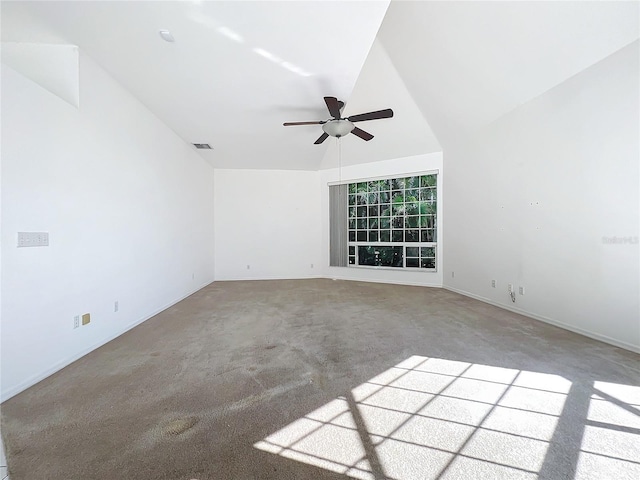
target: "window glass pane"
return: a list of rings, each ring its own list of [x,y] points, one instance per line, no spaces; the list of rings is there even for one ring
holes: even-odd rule
[[[349,217],[355,217],[356,215],[356,207],[349,207]]]
[[[407,230],[405,233],[405,241],[408,242],[418,242],[419,240],[419,230]]]
[[[390,228],[390,218],[386,217],[384,217],[380,219],[380,228],[382,229],[386,229]]]
[[[418,268],[419,266],[420,259],[416,258],[407,258],[406,261],[406,266],[409,267],[413,267]]]
[[[390,240],[390,230],[382,230],[380,231],[380,235],[379,237],[381,242],[389,242]]]
[[[379,255],[379,265],[387,267],[402,267],[403,265],[402,247],[393,247],[388,246],[384,247],[378,247]]]
[[[435,240],[434,231],[429,229],[430,230],[421,230],[421,236],[420,240],[423,242],[435,242]]]
[[[407,216],[409,217],[405,217],[405,228],[418,228],[419,218],[418,216]]]
[[[420,217],[420,226],[423,228],[427,228],[431,229],[435,227],[434,222],[434,216],[432,215],[424,215]]]
[[[359,218],[357,221],[357,228],[360,229],[367,229],[367,219],[365,218]]]
[[[420,200],[432,202],[437,200],[437,197],[435,188],[421,188],[420,191]]]
[[[358,246],[358,265],[376,266],[376,257],[375,248],[371,246]]]
[[[419,213],[418,204],[416,203],[406,203],[405,206],[405,215],[418,215]]]
[[[355,194],[357,190],[357,187],[355,183],[350,183],[348,187],[349,193],[350,194]]]
[[[404,202],[404,193],[402,192],[393,192],[392,197],[392,203],[395,205],[402,205]]]
[[[368,184],[368,191],[371,192],[375,192],[379,191],[379,185],[377,181],[369,181]]]
[[[404,190],[405,186],[405,183],[406,179],[404,178],[399,178],[397,179],[392,179],[391,184],[393,190]]]
[[[367,207],[363,206],[359,206],[358,208],[357,206],[357,216],[360,217],[365,217],[367,214]]]
[[[354,254],[355,256],[355,246],[349,246],[349,255],[353,256]]]
[[[376,217],[370,217],[368,221],[369,230],[370,229],[377,229],[378,227],[378,218]]]
[[[349,264],[354,265],[355,263],[355,258],[354,256],[350,256],[349,259]]]
[[[380,191],[389,190],[390,188],[390,184],[389,180],[380,180],[378,181],[379,189]]]
[[[431,257],[435,257],[435,248],[433,247],[421,247],[420,250],[420,256],[424,258]]]
[[[383,204],[381,205],[380,206],[380,216],[389,217],[391,214],[391,205],[389,204]]]
[[[420,214],[436,214],[437,211],[436,202],[422,201],[420,201],[419,206],[419,210]]]
[[[376,230],[370,230],[368,236],[368,241],[373,242],[377,242],[378,240],[378,231]]]
[[[399,203],[397,204],[393,204],[392,207],[392,215],[394,216],[399,215],[403,215],[405,210],[405,207],[403,203]]]
[[[355,229],[356,227],[356,220],[354,219],[349,219],[348,225],[349,225],[348,229]]]
[[[367,182],[361,182],[357,184],[357,192],[362,193],[366,192],[368,191],[368,187]]]
[[[402,217],[394,217],[392,220],[392,224],[393,228],[403,228],[404,226],[404,218]]]
[[[380,203],[386,203],[390,201],[390,192],[388,191],[382,191],[381,193],[380,191],[379,197]]]
[[[420,176],[410,176],[412,177],[407,177],[405,185],[405,188],[409,189],[414,188],[419,188],[420,186]]]
[[[368,209],[368,216],[373,217],[375,217],[379,215],[379,207],[377,206],[369,206]]]
[[[436,175],[427,175],[421,177],[420,184],[421,187],[425,187],[436,186]]]
[[[355,205],[356,203],[356,196],[354,195],[349,195],[349,205]]]
[[[404,240],[404,231],[402,230],[392,230],[392,237],[391,241],[394,242],[403,242]]]
[[[418,200],[419,200],[419,189],[408,189],[410,190],[406,190],[405,201],[406,202],[414,202]]]
[[[379,200],[378,193],[368,193],[367,196],[367,203],[370,204],[375,204],[379,203]]]
[[[406,256],[409,257],[419,257],[420,255],[419,256],[420,249],[417,247],[406,247]]]
[[[420,264],[421,268],[435,268],[435,259],[431,258],[427,259],[422,259],[420,260]]]
[[[356,232],[352,230],[350,230],[349,233],[349,241],[352,242],[356,241]]]
[[[358,230],[357,233],[357,240],[358,242],[362,242],[367,241],[367,231],[365,230]]]

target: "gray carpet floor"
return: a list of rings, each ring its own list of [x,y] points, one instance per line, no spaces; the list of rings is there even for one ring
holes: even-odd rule
[[[640,479],[640,356],[441,289],[317,279],[282,281],[216,282],[2,404],[2,429],[11,480],[70,479],[367,479]]]

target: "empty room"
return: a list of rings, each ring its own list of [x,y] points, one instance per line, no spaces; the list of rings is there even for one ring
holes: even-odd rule
[[[637,480],[640,473],[640,1],[606,1],[4,1],[0,2],[1,39],[0,250],[0,480],[224,479],[505,480]]]

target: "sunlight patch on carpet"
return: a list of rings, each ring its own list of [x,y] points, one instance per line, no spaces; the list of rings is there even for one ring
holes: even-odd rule
[[[437,479],[487,478],[536,479],[544,468],[564,411],[571,407],[572,382],[558,375],[436,358],[412,356],[258,442],[253,446],[264,451],[358,479]],[[595,381],[591,397],[582,428],[582,446],[574,456],[577,479],[592,478],[593,471],[616,472],[616,478],[627,478],[639,469],[637,454],[640,449],[640,388]]]

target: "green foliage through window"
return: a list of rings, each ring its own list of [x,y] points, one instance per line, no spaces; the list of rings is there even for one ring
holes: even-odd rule
[[[433,174],[399,178],[352,183],[348,185],[348,223],[349,265],[356,265],[436,269],[437,213],[437,176]]]

